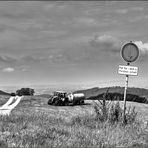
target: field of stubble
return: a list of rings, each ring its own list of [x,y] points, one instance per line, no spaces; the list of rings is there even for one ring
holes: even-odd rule
[[[146,125],[148,118],[148,105],[144,104],[135,103],[127,102],[127,106],[135,106],[138,113],[138,122],[131,125],[124,126],[118,125],[120,124],[111,125],[107,122],[103,123],[99,122],[95,119],[96,114],[93,105],[93,101],[89,100],[85,101],[85,105],[77,106],[53,106],[47,105],[48,98],[34,96],[32,97],[27,97],[23,98],[18,106],[14,109],[9,117],[0,117],[0,147],[9,147],[20,148],[18,147],[26,148],[67,147],[99,147],[97,148],[106,147],[148,147],[148,126]],[[6,102],[8,98],[1,97],[0,101],[0,105]]]

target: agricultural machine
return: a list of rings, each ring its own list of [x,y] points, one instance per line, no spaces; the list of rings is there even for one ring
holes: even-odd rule
[[[67,105],[79,105],[84,104],[85,97],[83,93],[78,93],[72,94],[74,93],[69,93],[62,91],[55,91],[48,101],[48,104],[51,105],[64,105],[62,106]]]

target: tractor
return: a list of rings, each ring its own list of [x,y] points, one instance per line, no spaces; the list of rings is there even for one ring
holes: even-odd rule
[[[60,106],[69,105],[79,105],[84,104],[85,97],[84,94],[80,93],[77,94],[69,93],[62,91],[55,91],[51,97],[48,101],[48,104],[51,105],[62,105]]]

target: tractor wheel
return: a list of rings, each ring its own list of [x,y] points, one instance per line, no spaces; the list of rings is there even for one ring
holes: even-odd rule
[[[70,105],[69,104],[68,98],[65,98],[64,102],[62,103],[66,106]]]
[[[52,103],[54,105],[58,105],[58,97],[54,97]]]
[[[51,105],[52,104],[51,100],[48,100],[48,105]]]
[[[60,98],[57,103],[59,104],[57,105],[63,106],[64,104],[62,100]]]
[[[72,104],[74,107],[74,105],[78,105],[80,103],[78,101],[74,101]]]
[[[54,99],[54,105],[58,106],[62,106],[63,105],[63,101],[60,99],[62,98],[56,97]]]
[[[67,106],[69,105],[69,102],[66,101],[65,103],[64,101],[64,105]]]
[[[79,104],[82,105],[84,104],[84,100],[81,100]]]
[[[53,103],[53,97],[50,97],[48,101],[48,105],[52,105]]]

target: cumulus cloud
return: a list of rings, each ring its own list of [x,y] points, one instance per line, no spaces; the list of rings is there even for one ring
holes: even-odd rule
[[[148,53],[148,43],[144,43],[141,41],[135,41],[134,43],[137,45],[142,54],[144,54]]]
[[[15,69],[11,67],[6,67],[8,68],[5,68],[1,71],[6,72],[13,72]]]
[[[102,50],[103,51],[118,52],[119,52],[119,51],[121,47],[120,43],[118,39],[112,36],[108,35],[103,35],[99,36],[95,36],[90,42],[90,45],[94,47],[95,48],[96,48],[100,51]]]

